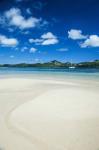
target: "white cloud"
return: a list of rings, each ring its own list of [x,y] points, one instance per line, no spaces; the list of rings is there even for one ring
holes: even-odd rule
[[[99,36],[95,35],[90,35],[88,39],[87,39],[82,43],[79,45],[83,48],[90,47],[99,47]]]
[[[38,50],[37,49],[33,47],[30,49],[30,53],[34,53]]]
[[[8,47],[15,46],[18,44],[18,40],[14,38],[9,38],[3,35],[0,35],[0,44],[4,46],[10,46]]]
[[[40,36],[42,37],[39,39],[29,39],[30,44],[31,43],[35,43],[37,45],[48,45],[57,44],[59,42],[57,37],[52,33],[50,32],[48,32],[46,33]]]
[[[44,34],[40,37],[44,40],[43,41],[41,44],[42,45],[48,45],[57,44],[59,42],[57,37],[52,33],[50,32],[48,32]]]
[[[43,39],[53,39],[58,38],[54,35],[52,34],[54,33],[48,32],[44,34],[40,37]]]
[[[81,44],[79,44],[81,48],[92,47],[99,47],[99,36],[97,35],[89,35],[91,36],[87,35],[87,36],[82,34],[82,31],[81,30],[71,29],[72,30],[68,31],[68,37],[74,40],[78,40],[85,39],[85,41],[80,43]]]
[[[68,38],[70,38],[74,40],[86,39],[88,37],[84,35],[83,35],[81,30],[74,29],[70,29],[72,30],[68,31]]]
[[[48,45],[57,44],[58,43],[58,39],[56,38],[52,39],[47,39],[42,42],[42,45]]]
[[[23,16],[22,15],[20,9],[16,8],[11,8],[11,9],[5,12],[5,17],[8,21],[9,25],[16,26],[20,28],[20,29],[24,29],[31,28],[35,27],[40,23],[41,19],[38,19],[34,17],[30,17],[27,19]]]
[[[68,51],[68,48],[61,48],[56,51],[64,52]]]

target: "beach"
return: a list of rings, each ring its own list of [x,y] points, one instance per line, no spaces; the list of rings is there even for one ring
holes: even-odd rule
[[[10,77],[5,76],[4,78],[0,78],[0,150],[60,150],[98,150],[99,148],[99,114],[99,80],[91,80],[89,77],[89,80],[73,78],[72,79],[68,78],[56,78],[55,76],[50,78],[35,76],[36,77],[20,76],[16,76],[14,75]]]

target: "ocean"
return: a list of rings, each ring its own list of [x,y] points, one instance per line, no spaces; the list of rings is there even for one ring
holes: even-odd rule
[[[73,69],[63,69],[59,68],[61,69],[57,68],[59,69],[47,68],[37,68],[29,67],[25,68],[11,67],[1,67],[0,70],[0,77],[11,76],[22,76],[27,77],[25,76],[34,77],[43,77],[41,78],[46,77],[46,78],[50,77],[53,77],[62,78],[60,79],[65,78],[78,78],[91,79],[95,79],[99,80],[99,69],[94,68],[88,69],[90,68],[81,69],[77,68]]]

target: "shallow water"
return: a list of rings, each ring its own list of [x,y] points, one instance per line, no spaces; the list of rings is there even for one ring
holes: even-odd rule
[[[22,76],[27,77],[25,76],[36,78],[34,77],[49,78],[49,77],[53,78],[68,79],[66,78],[71,79],[71,78],[80,79],[84,79],[99,80],[99,69],[91,68],[93,69],[77,69],[79,68],[73,69],[55,69],[51,68],[53,69],[45,68],[32,68],[34,67],[30,68],[30,67],[25,68],[11,67],[12,68],[6,67],[1,67],[0,70],[0,77],[4,77],[6,76],[10,77],[15,76]]]

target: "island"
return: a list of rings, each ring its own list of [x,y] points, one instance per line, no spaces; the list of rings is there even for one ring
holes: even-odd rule
[[[13,64],[0,64],[0,67],[23,67],[21,68],[28,67],[34,67],[49,68],[68,68],[72,66],[72,67],[79,68],[99,68],[99,60],[96,60],[88,62],[82,62],[76,63],[66,62],[62,62],[55,60],[53,60],[49,62],[39,63],[32,63],[34,64],[30,63],[32,64],[27,63],[29,64],[25,63]]]

